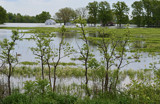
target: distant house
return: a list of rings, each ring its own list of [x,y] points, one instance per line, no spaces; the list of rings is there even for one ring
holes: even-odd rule
[[[45,25],[55,25],[56,23],[54,20],[50,19],[49,19],[45,21]]]
[[[109,22],[105,25],[108,26],[115,26],[115,23],[111,22]]]

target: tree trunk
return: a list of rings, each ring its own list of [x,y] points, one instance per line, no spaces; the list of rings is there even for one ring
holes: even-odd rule
[[[8,75],[8,89],[9,93],[8,91],[9,95],[11,95],[11,90],[10,79],[11,75]]]
[[[115,83],[114,88],[116,89],[117,84],[119,79],[119,69],[117,69],[117,74]]]
[[[8,87],[9,95],[11,95],[11,86],[10,79],[12,71],[12,65],[10,61],[10,51],[8,51],[8,59],[9,67],[8,80]]]
[[[43,60],[43,56],[41,56],[41,62],[42,74],[42,78],[44,81],[44,65]]]
[[[119,25],[121,28],[121,23]]]
[[[107,62],[106,71],[105,84],[105,92],[109,91],[108,90],[109,77],[108,73],[109,67],[109,61],[106,59]]]
[[[85,74],[86,80],[85,84],[88,85],[88,73],[87,75],[88,71],[87,64],[85,61]]]
[[[104,79],[102,79],[102,94],[104,91],[103,92],[104,88],[104,86],[103,88],[104,84]]]
[[[87,60],[85,63],[85,70],[86,68],[85,72],[86,82],[85,81],[86,87],[86,92],[89,97],[90,95],[90,94],[88,86],[88,71],[87,64]]]
[[[51,77],[51,70],[50,65],[48,60],[47,59],[47,63],[49,71],[49,80],[50,86],[52,89]]]
[[[108,68],[107,70],[105,80],[105,91],[108,91],[108,85],[109,79],[108,72]]]
[[[53,88],[53,92],[55,92],[56,82],[56,67],[58,66],[54,66],[54,77]]]

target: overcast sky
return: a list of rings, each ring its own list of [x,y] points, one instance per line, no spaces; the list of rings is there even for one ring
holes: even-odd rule
[[[23,15],[27,15],[34,16],[41,13],[43,11],[51,12],[49,13],[53,16],[60,8],[69,7],[73,8],[74,9],[81,7],[84,7],[90,2],[96,1],[94,0],[0,0],[0,6],[4,7],[7,11],[8,12],[17,13],[21,13]],[[136,0],[106,0],[108,2],[109,2],[112,7],[112,3],[116,3],[118,1],[124,1],[130,8],[131,4]],[[95,0],[98,1],[98,2],[100,1],[104,1],[104,0]]]

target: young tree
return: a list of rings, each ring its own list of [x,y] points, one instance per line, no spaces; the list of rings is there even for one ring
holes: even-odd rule
[[[70,21],[75,19],[76,17],[77,16],[75,11],[71,8],[65,7],[67,8],[63,8],[61,9],[55,14],[57,19],[60,21],[64,21],[63,22],[65,26],[67,22],[71,22]]]
[[[4,24],[2,23],[6,22],[7,16],[6,10],[1,6],[0,7],[0,24]]]
[[[115,58],[115,56],[114,58],[116,52],[116,48],[119,42],[119,41],[114,34],[110,34],[110,35],[105,32],[106,31],[105,28],[100,28],[97,30],[99,35],[101,38],[101,40],[99,41],[95,41],[95,43],[96,43],[98,47],[100,52],[103,56],[105,68],[105,83],[104,87],[105,85],[105,90],[106,92],[109,91],[109,69],[111,69],[111,68],[115,63],[114,64]]]
[[[70,46],[70,44],[64,41],[65,35],[65,34],[67,31],[67,30],[64,25],[60,28],[59,33],[61,33],[61,38],[62,36],[60,43],[59,42],[59,47],[54,50],[52,54],[53,54],[53,60],[54,68],[54,72],[53,87],[53,93],[55,91],[56,87],[56,77],[57,79],[56,73],[57,67],[59,64],[62,58],[69,56],[68,57],[76,50],[72,49],[74,48]],[[63,51],[63,55],[62,53]]]
[[[8,73],[6,74],[8,78],[8,90],[10,96],[11,94],[11,84],[10,79],[14,70],[15,65],[18,63],[17,55],[15,55],[11,52],[13,52],[15,48],[16,42],[17,41],[20,39],[18,31],[12,31],[12,34],[10,42],[8,39],[4,39],[3,41],[0,41],[0,45],[1,49],[0,57],[2,61],[3,64],[8,64]]]
[[[118,1],[118,2],[113,4],[113,8],[115,9],[113,9],[117,19],[117,24],[119,24],[120,28],[122,23],[127,23],[129,19],[128,17],[128,13],[129,9],[125,2],[122,2]]]
[[[107,29],[103,28],[100,28],[97,30],[99,35],[101,38],[101,40],[99,40],[95,41],[98,47],[100,52],[103,56],[104,61],[103,61],[105,68],[105,91],[107,91],[111,92],[112,90],[116,91],[116,89],[119,79],[119,75],[120,69],[131,63],[136,62],[138,62],[138,59],[135,59],[134,56],[135,55],[127,56],[126,51],[127,53],[129,49],[127,49],[127,47],[129,43],[130,31],[127,29],[126,29],[124,34],[118,36],[113,33],[111,34],[107,34]],[[109,70],[111,70],[113,65],[114,67],[115,65],[116,69],[115,74],[113,78],[112,79],[110,74],[109,76]]]
[[[98,13],[98,17],[102,24],[102,26],[104,26],[109,22],[111,22],[112,18],[112,12],[110,8],[110,4],[106,1],[103,1],[99,3]]]
[[[132,5],[133,11],[132,12],[134,23],[139,27],[143,25],[144,17],[143,5],[142,1],[135,1]]]
[[[116,51],[115,56],[117,61],[119,61],[114,65],[118,68],[116,69],[115,82],[114,80],[113,84],[114,82],[113,89],[117,90],[116,89],[119,79],[119,75],[120,69],[133,62],[136,62],[134,60],[132,61],[128,61],[130,60],[126,57],[130,57],[132,56],[127,56],[126,51],[127,53],[127,45],[129,44],[130,32],[128,29],[127,30],[122,36],[118,38],[119,42],[116,48]]]
[[[49,48],[50,50],[50,44],[54,35],[54,34],[43,32],[45,31],[39,31],[35,33],[33,37],[32,35],[32,40],[33,38],[36,43],[36,47],[31,47],[31,51],[32,51],[35,56],[36,54],[36,58],[39,59],[40,59],[41,63],[42,78],[43,80],[44,78],[44,66],[47,60],[48,62],[50,57],[51,56],[45,57],[46,55],[50,55],[49,50],[50,52]]]
[[[51,47],[51,41],[52,41],[50,37],[49,42],[49,43],[47,47],[46,48],[46,54],[44,56],[45,63],[47,64],[49,72],[48,75],[50,86],[52,88],[51,75],[51,63],[50,65],[51,61],[51,60],[53,56],[53,51]]]
[[[86,91],[89,97],[90,95],[90,93],[88,87],[88,66],[89,68],[88,63],[89,61],[92,57],[93,56],[90,51],[89,46],[89,40],[87,39],[86,32],[84,28],[86,26],[86,22],[84,18],[83,20],[80,16],[76,21],[75,19],[75,23],[79,23],[80,24],[81,32],[82,39],[84,42],[83,46],[80,48],[78,44],[78,46],[80,51],[81,56],[79,57],[83,60],[85,68],[85,79],[86,79],[85,83],[86,87]]]
[[[89,21],[95,25],[93,26],[96,26],[98,18],[98,3],[99,2],[96,1],[88,3],[88,6],[87,7],[89,11],[89,18],[90,20]]]

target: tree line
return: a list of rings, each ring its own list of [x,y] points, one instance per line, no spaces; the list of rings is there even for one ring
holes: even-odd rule
[[[103,26],[106,26],[115,24],[119,24],[120,27],[122,25],[120,24],[125,24],[130,23],[135,24],[139,27],[143,27],[145,26],[152,27],[154,26],[159,27],[160,25],[160,14],[158,10],[160,9],[160,1],[158,0],[142,0],[138,1],[135,1],[131,6],[133,9],[131,16],[129,20],[129,11],[130,9],[126,3],[118,1],[117,3],[113,3],[111,8],[110,4],[106,1],[96,2],[98,1],[91,2],[90,1],[86,7],[79,8],[74,10],[74,9],[67,7],[59,9],[59,11],[55,13],[55,14],[52,18],[53,19],[58,23],[63,23],[65,24],[74,20],[81,16],[82,18],[86,19],[87,23],[94,24],[95,27],[97,23],[99,23]],[[19,13],[18,14],[8,13],[6,11],[3,7],[0,7],[1,12],[0,15],[0,22],[1,24],[5,22],[18,23],[44,23],[46,20],[51,18],[51,17],[50,13],[45,11],[35,16],[31,16],[25,15],[24,16]]]
[[[15,14],[11,13],[7,13],[7,15],[6,22],[13,23],[44,23],[47,19],[51,18],[51,16],[49,12],[47,12],[43,11],[43,12],[35,16],[23,15],[22,15],[19,13]]]

